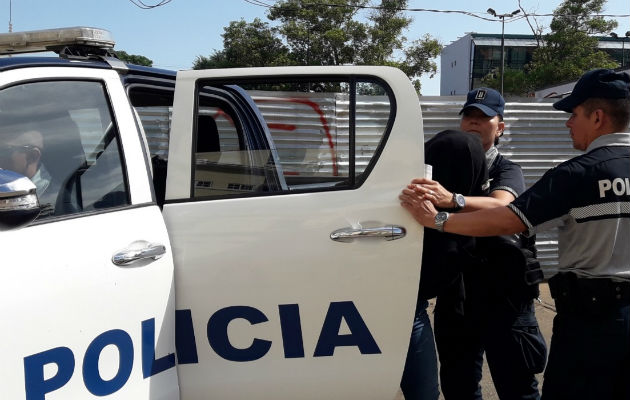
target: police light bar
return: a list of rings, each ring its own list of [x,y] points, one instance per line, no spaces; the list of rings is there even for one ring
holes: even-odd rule
[[[72,27],[64,28],[18,32],[13,32],[0,34],[0,54],[11,54],[52,51],[65,47],[80,46],[92,47],[104,50],[113,49],[115,42],[110,32],[103,29],[87,27]]]

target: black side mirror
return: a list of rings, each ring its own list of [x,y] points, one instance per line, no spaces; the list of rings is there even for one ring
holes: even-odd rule
[[[13,171],[0,169],[0,231],[2,231],[19,228],[33,221],[40,214],[40,207],[36,192],[36,186],[27,178]]]

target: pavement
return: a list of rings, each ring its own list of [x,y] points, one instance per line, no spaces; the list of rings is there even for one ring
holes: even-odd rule
[[[535,301],[536,315],[539,325],[548,346],[549,347],[551,340],[553,319],[556,313],[554,302],[550,294],[548,284],[545,282],[540,284],[540,301]],[[481,384],[483,400],[499,400],[494,387],[487,365],[484,359],[483,376]],[[433,311],[435,304],[434,298],[430,303],[428,310],[432,325],[433,323]],[[539,388],[541,388],[543,383],[543,374],[537,375],[539,383]],[[399,393],[395,400],[403,399],[402,393]],[[439,400],[445,400],[441,394]]]

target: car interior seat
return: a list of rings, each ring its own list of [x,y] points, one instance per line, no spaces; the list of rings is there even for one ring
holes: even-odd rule
[[[51,183],[44,200],[54,206],[53,214],[57,216],[81,211],[82,207],[79,178],[87,166],[84,148],[83,148],[79,129],[77,125],[67,112],[41,118],[39,122],[41,126],[40,130],[43,136],[44,146],[42,153],[41,161],[49,172],[51,176]]]

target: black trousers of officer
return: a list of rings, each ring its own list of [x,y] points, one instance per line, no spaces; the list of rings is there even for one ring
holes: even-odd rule
[[[482,399],[480,383],[482,376],[483,355],[484,351],[498,396],[503,400],[513,400],[518,399],[529,400],[540,399],[537,380],[535,374],[543,371],[546,360],[546,346],[535,316],[533,300],[529,299],[517,301],[507,297],[489,301],[481,291],[473,290],[467,284],[463,315],[449,305],[450,301],[443,301],[438,297],[434,319],[434,330],[440,365],[440,375],[442,392],[446,400],[473,400]]]
[[[556,305],[557,313],[554,319],[553,330],[548,365],[546,370],[542,396],[543,400],[588,400],[592,399],[613,400],[630,400],[630,283],[621,283],[606,279],[581,279],[570,273],[561,273],[550,279],[549,284]]]

